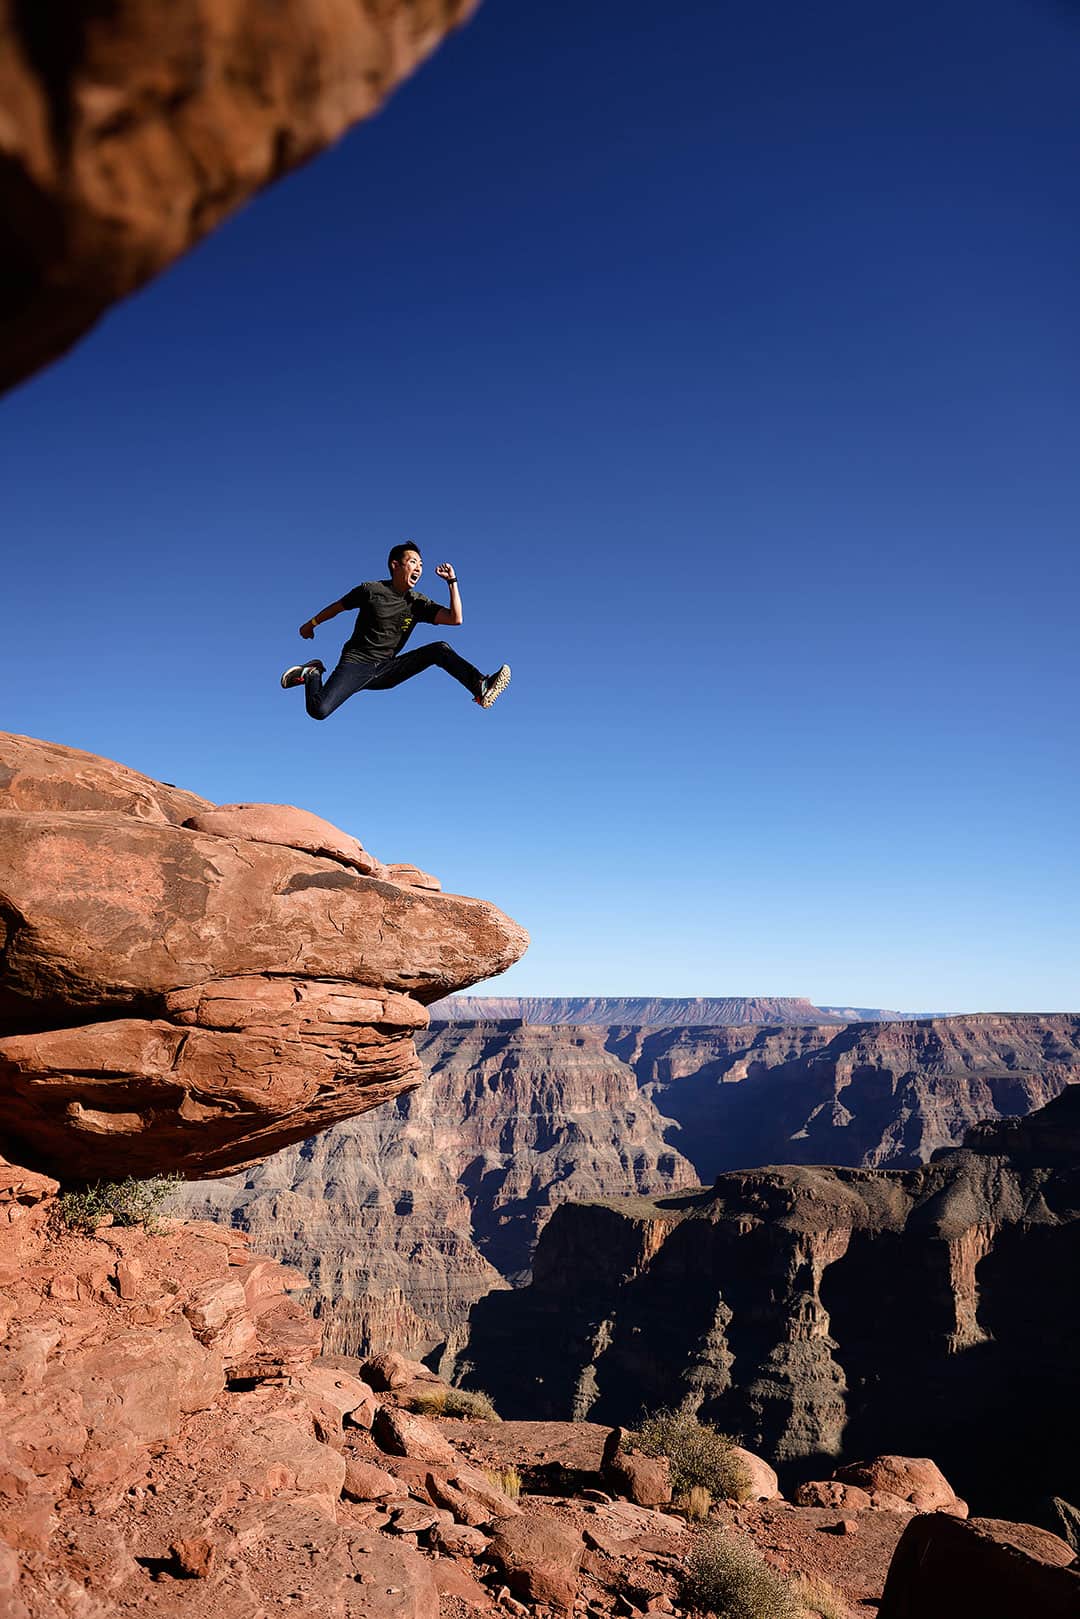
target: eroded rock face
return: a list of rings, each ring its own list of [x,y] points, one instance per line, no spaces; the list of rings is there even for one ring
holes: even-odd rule
[[[479,1297],[527,1274],[537,1234],[558,1204],[571,1199],[671,1192],[696,1183],[690,1164],[663,1139],[669,1124],[639,1091],[633,1071],[605,1048],[603,1029],[552,1030],[523,1026],[475,1025],[419,1033],[416,1043],[429,1077],[417,1091],[277,1157],[245,1177],[184,1190],[185,1209],[245,1228],[261,1246],[309,1274],[329,1349],[351,1355],[391,1345],[414,1355],[447,1346],[446,1368],[461,1345],[470,1308]]]
[[[1076,1156],[1065,1157],[1080,1124],[1080,1086],[1072,1086],[1040,1112],[1014,1126],[977,1132],[977,1149],[948,1153],[919,1170],[896,1172],[824,1168],[761,1169],[721,1175],[712,1189],[658,1200],[558,1208],[539,1241],[530,1289],[484,1298],[473,1309],[468,1353],[476,1379],[507,1417],[587,1416],[610,1423],[681,1401],[798,1476],[800,1463],[889,1452],[933,1456],[965,1497],[1024,1515],[1040,1496],[1076,1497],[1079,1430],[1072,1388],[1080,1307],[1074,1281],[1080,1256],[1080,1194]]]
[[[524,932],[486,902],[441,893],[396,879],[355,840],[288,806],[234,806],[225,812],[108,762],[5,734],[0,744],[0,887],[0,1080],[5,1096],[0,1145],[9,1157],[66,1178],[94,1179],[178,1169],[190,1176],[222,1173],[257,1162],[281,1147],[398,1095],[423,1078],[412,1035],[427,1024],[426,1001],[507,967],[526,947]],[[294,824],[299,848],[258,836],[288,837]]]
[[[349,0],[278,0],[274,5],[253,5],[244,0],[127,0],[109,6],[40,7],[0,0],[0,262],[0,389],[11,386],[66,350],[115,302],[159,272],[267,183],[324,149],[358,120],[368,116],[472,9],[476,0],[395,0],[374,7]]]

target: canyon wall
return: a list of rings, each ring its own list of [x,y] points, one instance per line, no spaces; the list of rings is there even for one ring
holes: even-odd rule
[[[1073,1085],[1031,1119],[979,1127],[966,1146],[909,1171],[805,1167],[765,1168],[721,1175],[713,1188],[660,1199],[597,1202],[558,1209],[540,1239],[529,1288],[479,1301],[471,1321],[468,1379],[488,1388],[505,1417],[576,1417],[631,1424],[643,1410],[686,1403],[701,1416],[805,1476],[818,1476],[839,1457],[886,1451],[933,1456],[976,1507],[991,1489],[997,1509],[1030,1510],[1033,1493],[1076,1499],[1080,1486],[1074,1345],[1080,1321],[1080,1086]]]
[[[725,1170],[764,1164],[819,1163],[901,1168],[927,1162],[939,1148],[960,1144],[969,1128],[980,1120],[1028,1114],[1080,1079],[1080,1016],[1073,1014],[972,1014],[963,1016],[825,1028],[609,1031],[608,1044],[633,1067],[645,1094],[682,1128],[675,1139],[692,1160],[703,1183]]]
[[[470,1308],[480,1296],[526,1277],[536,1236],[557,1205],[568,1200],[639,1192],[666,1193],[695,1183],[692,1166],[663,1139],[671,1125],[639,1091],[633,1071],[607,1050],[600,1030],[566,1030],[553,1050],[548,1030],[518,1025],[467,1025],[418,1035],[418,1050],[429,1077],[420,1089],[272,1160],[248,1176],[185,1189],[183,1205],[190,1212],[241,1227],[265,1250],[306,1271],[330,1347],[352,1354],[391,1346],[425,1356],[441,1348],[447,1368],[461,1345]]]
[[[562,1202],[679,1191],[732,1167],[813,1159],[858,1165],[919,1163],[981,1119],[1026,1112],[1057,1094],[1071,1077],[1080,1079],[1080,1018],[980,1017],[887,1026],[642,1028],[504,1023],[434,1025],[416,1039],[429,1081],[393,1104],[287,1152],[244,1177],[185,1190],[188,1212],[243,1227],[269,1252],[309,1273],[331,1346],[352,1353],[392,1347],[423,1356],[441,1351],[447,1372],[465,1343],[470,1309],[487,1292],[527,1280],[533,1244],[553,1208]]]

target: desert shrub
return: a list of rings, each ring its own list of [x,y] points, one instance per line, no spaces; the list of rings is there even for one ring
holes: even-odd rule
[[[841,1594],[830,1582],[819,1576],[798,1575],[792,1583],[791,1590],[797,1602],[812,1619],[850,1619],[850,1608]]]
[[[490,1483],[512,1498],[516,1498],[521,1494],[522,1480],[521,1475],[515,1467],[511,1466],[504,1469],[495,1469],[485,1470],[485,1475]]]
[[[712,1502],[712,1496],[708,1490],[700,1486],[694,1486],[686,1493],[676,1498],[675,1505],[683,1511],[689,1520],[699,1522],[707,1518]]]
[[[164,1175],[141,1180],[131,1177],[115,1182],[103,1182],[61,1194],[56,1203],[61,1220],[68,1230],[89,1235],[110,1215],[112,1225],[119,1227],[141,1227],[150,1234],[158,1233],[164,1206],[183,1180],[181,1175]]]
[[[713,1499],[732,1497],[738,1500],[746,1499],[750,1492],[750,1480],[744,1463],[735,1452],[733,1440],[710,1425],[702,1423],[690,1415],[674,1411],[660,1411],[647,1418],[639,1427],[635,1436],[635,1447],[651,1456],[666,1456],[670,1459],[672,1491],[675,1496],[683,1495],[696,1487],[707,1490]]]
[[[420,1414],[435,1415],[478,1421],[501,1421],[489,1395],[482,1391],[474,1391],[436,1385],[415,1395],[410,1402],[410,1409]]]
[[[705,1530],[698,1535],[679,1575],[682,1599],[689,1611],[714,1614],[717,1619],[798,1619],[799,1607],[787,1582],[770,1568],[749,1543],[734,1540],[717,1530]]]

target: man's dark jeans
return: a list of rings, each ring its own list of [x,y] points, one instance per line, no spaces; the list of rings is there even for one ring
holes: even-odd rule
[[[310,674],[305,682],[305,696],[308,715],[315,719],[323,720],[350,697],[360,690],[386,690],[396,686],[434,665],[442,668],[460,682],[475,697],[480,694],[483,678],[480,671],[463,659],[443,640],[389,659],[375,660],[344,657],[325,681],[317,672]]]

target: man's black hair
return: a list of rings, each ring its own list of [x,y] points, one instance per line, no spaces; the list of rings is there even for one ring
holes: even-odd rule
[[[388,555],[387,562],[388,568],[396,562],[402,560],[407,552],[414,552],[422,559],[422,555],[417,545],[413,542],[403,542],[392,547]]]

